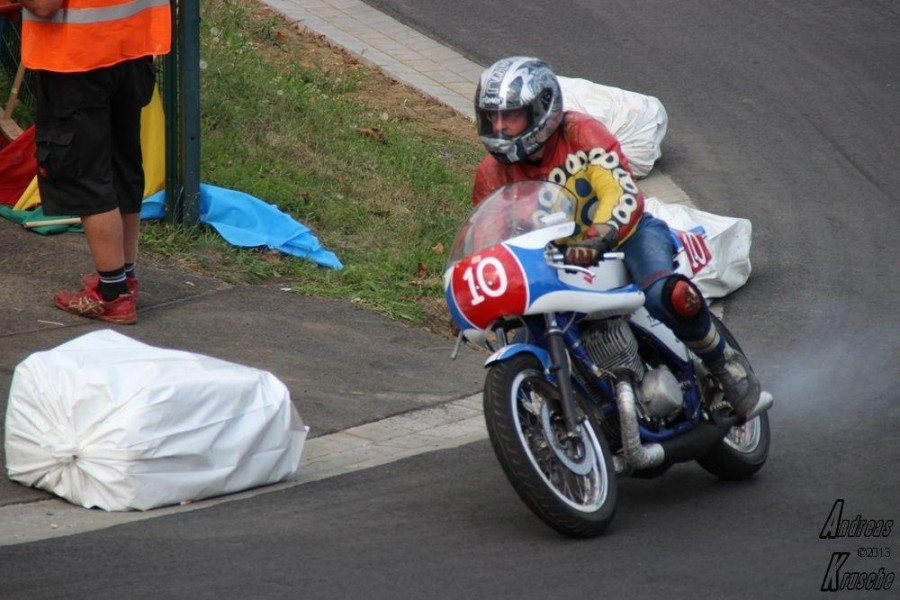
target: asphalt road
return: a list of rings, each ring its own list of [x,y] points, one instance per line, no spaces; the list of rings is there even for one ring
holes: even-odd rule
[[[751,219],[754,225],[753,274],[748,285],[726,301],[726,318],[778,403],[771,414],[774,438],[769,462],[756,479],[740,484],[719,483],[694,465],[681,465],[655,481],[623,480],[616,520],[606,537],[577,543],[556,536],[526,510],[505,481],[486,441],[206,510],[61,539],[0,548],[0,598],[352,598],[523,598],[615,596],[625,598],[819,598],[834,553],[849,552],[845,570],[900,573],[900,454],[894,433],[900,420],[896,362],[900,338],[898,238],[900,187],[900,12],[890,1],[602,2],[561,0],[553,3],[420,0],[372,0],[370,4],[435,37],[484,65],[506,54],[535,54],[550,61],[559,72],[658,96],[669,110],[670,126],[661,167],[701,208]],[[819,539],[837,500],[844,500],[844,517],[895,521],[889,537]],[[900,581],[891,590],[843,592],[852,598],[894,598]],[[878,557],[859,556],[859,550],[876,549]]]

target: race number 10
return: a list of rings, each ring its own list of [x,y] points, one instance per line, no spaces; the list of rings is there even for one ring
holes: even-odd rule
[[[693,273],[695,274],[706,266],[711,260],[711,253],[703,235],[690,231],[683,231],[678,233],[686,252]]]
[[[508,278],[502,263],[496,257],[486,257],[474,265],[468,265],[461,278],[468,284],[472,307],[481,304],[487,297],[496,298],[501,296],[506,292],[508,285]]]

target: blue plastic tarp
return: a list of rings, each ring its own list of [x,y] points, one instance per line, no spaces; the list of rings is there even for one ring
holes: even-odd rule
[[[310,260],[321,266],[339,270],[344,267],[335,254],[322,247],[310,229],[273,205],[245,193],[206,184],[200,184],[200,221],[214,228],[230,244],[240,247],[265,247]],[[165,204],[164,191],[144,199],[141,213],[141,219],[159,219],[165,216]]]

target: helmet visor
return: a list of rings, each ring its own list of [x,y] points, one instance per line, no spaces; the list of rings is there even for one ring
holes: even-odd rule
[[[533,121],[531,107],[519,107],[521,108],[497,110],[484,109],[478,110],[478,119],[479,135],[501,139],[515,139],[531,128]]]

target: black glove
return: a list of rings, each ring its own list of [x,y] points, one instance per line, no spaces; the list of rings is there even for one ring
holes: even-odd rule
[[[595,225],[591,225],[585,233],[585,238],[581,241],[568,244],[565,253],[565,263],[567,264],[585,267],[596,264],[604,253],[609,251],[615,246],[618,232],[614,228],[608,227],[606,232],[602,236]]]

